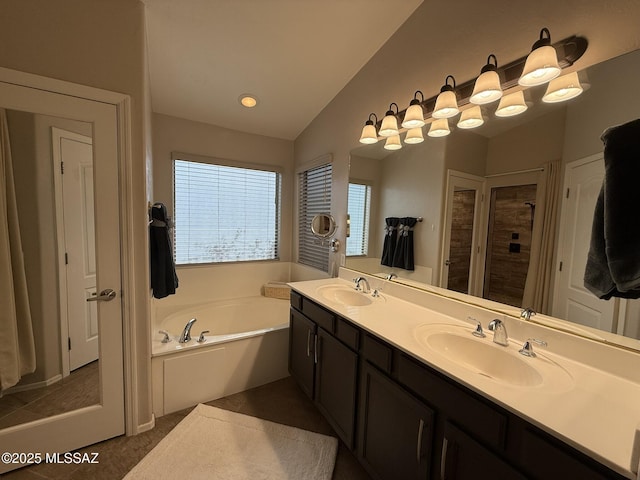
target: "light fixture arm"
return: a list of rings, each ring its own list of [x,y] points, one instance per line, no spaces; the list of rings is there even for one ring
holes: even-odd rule
[[[378,123],[378,119],[376,114],[375,113],[371,113],[369,116],[368,120],[365,123],[365,125],[373,125]],[[372,115],[375,119],[375,123],[371,120]]]
[[[441,93],[447,91],[455,91],[456,87],[456,83],[455,79],[452,75],[448,75],[445,79],[445,83],[441,89]],[[453,83],[453,85],[449,85],[449,79],[451,79]]]
[[[489,71],[497,71],[498,69],[498,65],[496,56],[494,54],[490,54],[487,59],[487,63],[481,70],[481,74],[486,72]],[[494,63],[491,63],[492,58]]]
[[[397,104],[394,102],[390,104],[389,109],[386,113],[385,116],[390,115],[394,116],[398,116],[399,112],[399,108]],[[392,108],[395,104],[395,107],[396,111],[394,112]]]
[[[424,100],[424,95],[422,91],[418,90],[414,93],[414,97],[411,101],[409,106],[423,104],[425,99]],[[421,100],[418,100],[417,95],[420,94],[421,98]]]

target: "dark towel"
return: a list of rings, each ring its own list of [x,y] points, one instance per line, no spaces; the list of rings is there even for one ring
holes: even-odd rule
[[[385,235],[381,263],[382,265],[393,266],[393,261],[397,243],[397,228],[400,221],[399,217],[389,217],[385,219],[386,226],[385,229]]]
[[[638,182],[640,178],[640,119],[618,126],[609,128],[601,135],[604,146],[605,178],[595,207],[591,241],[584,278],[585,287],[601,299],[608,299],[612,297],[633,298],[640,298],[640,215],[636,209],[640,206],[640,188]]]
[[[163,298],[169,295],[174,294],[178,285],[178,280],[175,269],[166,208],[164,204],[160,203],[155,203],[151,209],[151,222],[149,227],[150,243],[150,262],[151,286],[154,298]]]
[[[413,217],[405,217],[400,219],[400,223],[398,227],[398,242],[394,256],[392,266],[412,271],[414,270],[414,234],[413,229],[417,222],[417,219]]]

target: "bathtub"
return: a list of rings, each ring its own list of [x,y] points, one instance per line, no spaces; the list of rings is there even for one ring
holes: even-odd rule
[[[289,309],[289,301],[264,297],[247,297],[182,307],[176,311],[169,311],[155,319],[152,340],[152,375],[154,414],[159,416],[264,384],[287,376]],[[197,319],[191,330],[192,341],[181,345],[178,340],[185,325],[192,317]],[[158,334],[159,329],[167,331],[172,340],[162,344],[163,334]],[[197,342],[200,332],[208,330],[204,342]]]

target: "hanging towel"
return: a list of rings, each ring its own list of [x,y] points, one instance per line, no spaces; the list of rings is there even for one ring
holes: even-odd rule
[[[609,128],[603,133],[605,172],[604,181],[597,200],[594,215],[591,240],[584,278],[585,287],[601,299],[608,299],[612,297],[640,298],[640,216],[636,210],[640,204],[640,189],[637,182],[640,177],[640,118],[625,124]]]
[[[405,217],[400,219],[400,222],[398,228],[398,239],[392,266],[408,270],[414,270],[414,242],[413,238],[414,234],[413,230],[417,222],[417,218],[411,217]]]
[[[151,207],[150,240],[150,261],[151,285],[154,298],[163,298],[169,295],[174,294],[178,285],[178,280],[175,269],[166,208],[164,204],[160,203],[156,203]]]
[[[383,246],[383,251],[381,261],[381,265],[393,266],[394,255],[397,243],[397,229],[400,219],[397,217],[389,217],[385,219],[386,226],[385,229],[385,236]]]

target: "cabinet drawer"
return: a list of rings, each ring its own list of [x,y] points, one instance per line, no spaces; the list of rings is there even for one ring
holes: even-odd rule
[[[475,398],[469,393],[455,386],[438,376],[423,365],[404,355],[399,356],[397,368],[397,377],[399,382],[403,384],[442,412],[449,418],[477,438],[487,442],[491,445],[500,449],[504,449],[505,436],[507,424],[507,416],[481,401]]]
[[[302,299],[302,310],[305,315],[328,332],[333,334],[335,331],[335,315],[309,300],[305,296]]]
[[[296,292],[292,290],[291,289],[290,296],[290,302],[291,306],[299,310],[302,310],[302,296]]]
[[[363,339],[362,352],[363,357],[371,363],[379,368],[388,374],[391,374],[393,350],[390,346],[375,338],[367,334],[365,334]]]
[[[350,324],[342,318],[338,318],[336,325],[336,330],[335,334],[338,339],[355,351],[357,351],[359,346],[359,339],[360,331],[354,326]]]

